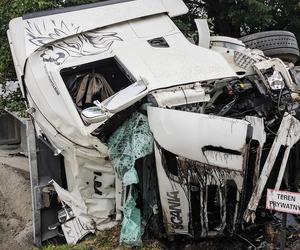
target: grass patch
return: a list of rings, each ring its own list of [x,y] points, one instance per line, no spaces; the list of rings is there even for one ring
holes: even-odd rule
[[[78,244],[74,245],[50,245],[42,249],[45,250],[110,250],[114,249],[121,250],[125,250],[132,249],[132,247],[120,246],[119,241],[120,227],[116,227],[110,230],[99,231],[94,235],[88,236],[85,240]],[[160,250],[161,248],[158,242],[156,241],[149,241],[144,244],[144,246],[140,247],[134,247],[134,249],[143,250]]]

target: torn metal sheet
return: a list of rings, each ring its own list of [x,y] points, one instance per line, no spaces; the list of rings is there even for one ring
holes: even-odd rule
[[[91,233],[93,233],[96,231],[86,228],[83,224],[78,217],[75,217],[71,209],[66,207],[66,206],[62,200],[63,205],[63,209],[58,212],[58,218],[60,223],[67,242],[69,244],[76,244],[86,236]]]
[[[114,211],[114,203],[110,204],[108,199],[100,199],[97,204],[92,204],[97,202],[97,199],[93,202],[87,203],[88,201],[83,200],[81,194],[77,191],[69,192],[61,188],[57,183],[53,182],[53,185],[60,198],[67,205],[71,208],[74,215],[77,218],[81,221],[85,228],[89,230],[93,230],[97,229],[100,230],[109,229],[117,225],[117,222],[113,221],[109,219],[109,215]],[[91,210],[94,215],[95,216],[91,216],[91,215],[88,209],[90,206],[92,210]]]
[[[72,209],[74,215],[80,219],[84,223],[87,228],[92,229],[98,228],[99,230],[114,227],[117,223],[112,219],[115,209],[115,190],[114,185],[115,179],[114,170],[110,161],[106,160],[104,155],[95,150],[93,150],[79,147],[73,150],[69,149],[63,152],[65,161],[66,175],[68,186],[68,190],[64,189],[54,182],[54,186],[61,200]]]
[[[291,147],[300,139],[300,122],[291,115],[286,113],[283,118],[275,139],[259,177],[259,179],[255,187],[253,194],[246,210],[244,216],[245,221],[249,222],[250,220],[254,221],[255,217],[255,212],[257,208],[269,176],[271,172],[277,156],[281,147],[283,146],[286,147],[283,159],[281,165],[279,174],[277,178],[276,189],[279,189],[281,184],[286,165],[290,151]]]
[[[256,154],[255,167],[254,173],[253,184],[255,185],[259,177],[260,168],[261,162],[262,152],[264,145],[266,141],[266,135],[264,123],[264,120],[265,119],[252,116],[246,116],[245,119],[246,120],[250,123],[253,129],[252,141],[253,140],[259,142],[259,146],[258,146]]]
[[[148,114],[150,127],[156,141],[164,148],[175,154],[197,161],[207,164],[238,171],[243,171],[243,167],[245,160],[247,149],[247,139],[251,137],[248,122],[241,120],[227,118],[207,115],[152,107],[148,107]]]

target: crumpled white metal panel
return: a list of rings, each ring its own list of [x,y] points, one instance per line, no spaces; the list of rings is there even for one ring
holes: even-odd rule
[[[191,83],[199,81],[203,81],[226,78],[237,78],[236,74],[221,54],[192,44],[181,34],[177,33],[164,38],[170,46],[167,48],[156,48],[149,46],[149,44],[142,41],[131,41],[113,50],[117,58],[131,73],[136,79],[143,77],[149,83],[148,87],[149,91],[166,88],[173,86]]]
[[[111,215],[115,213],[115,177],[114,170],[109,160],[105,160],[105,156],[95,150],[82,148],[77,147],[63,151],[65,162],[66,174],[68,186],[68,190],[61,188],[58,184],[54,183],[54,186],[61,200],[63,200],[72,210],[75,216],[79,218],[84,225],[90,229],[94,229],[96,228],[100,230],[110,228],[117,224],[116,222],[111,219]],[[99,192],[95,193],[95,182],[101,183],[101,186],[97,188]]]
[[[152,92],[151,94],[155,99],[159,107],[170,107],[183,105],[202,102],[209,102],[211,98],[210,99],[210,95],[206,93],[206,89],[202,87],[200,83],[196,83],[192,86],[181,86],[168,89],[166,89],[159,91]]]
[[[215,116],[160,108],[148,107],[148,113],[150,128],[153,133],[155,139],[161,147],[177,155],[203,163],[233,170],[243,171],[244,159],[246,157],[247,145],[246,143],[249,123],[245,121],[234,119]]]

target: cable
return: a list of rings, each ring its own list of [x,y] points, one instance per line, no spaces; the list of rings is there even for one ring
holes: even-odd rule
[[[255,248],[253,249],[257,249],[256,246],[247,239],[244,237],[236,233],[232,233],[235,235],[246,242],[253,247]]]

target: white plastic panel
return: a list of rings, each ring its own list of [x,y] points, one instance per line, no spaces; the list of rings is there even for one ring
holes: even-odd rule
[[[209,48],[210,44],[210,32],[208,24],[207,19],[195,19],[195,21],[197,28],[198,32],[199,40],[198,44],[200,47]]]
[[[264,123],[264,119],[262,118],[257,117],[253,116],[247,116],[246,115],[245,120],[249,122],[253,128],[253,134],[252,139],[257,140],[259,143],[262,148],[263,146],[266,141],[266,135]]]
[[[247,148],[247,135],[249,123],[245,121],[234,119],[208,115],[160,108],[148,107],[148,113],[150,128],[154,135],[155,140],[158,142],[160,146],[174,154],[193,160],[198,161],[203,163],[220,167],[239,171],[243,171],[243,164]]]

